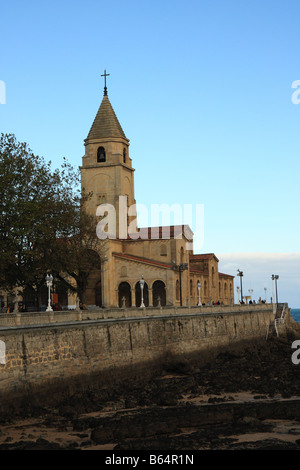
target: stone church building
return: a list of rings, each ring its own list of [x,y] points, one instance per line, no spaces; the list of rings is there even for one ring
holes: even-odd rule
[[[99,208],[114,207],[116,216],[115,230],[112,235],[103,240],[99,239],[98,268],[91,273],[86,292],[86,306],[113,307],[122,307],[141,306],[142,298],[145,306],[194,306],[199,304],[216,303],[229,304],[234,302],[234,277],[218,271],[218,259],[213,253],[205,254],[194,254],[190,248],[193,236],[191,229],[187,226],[155,227],[147,227],[136,231],[133,235],[127,233],[127,226],[137,217],[134,213],[135,202],[134,181],[134,170],[129,150],[129,141],[120,124],[108,97],[105,85],[103,99],[85,141],[85,154],[82,159],[81,174],[82,189],[93,194],[86,209],[92,214],[98,215],[98,221],[102,220],[106,212],[99,213]],[[122,202],[126,201],[125,213],[120,211]],[[140,279],[144,280],[144,287],[141,291]]]

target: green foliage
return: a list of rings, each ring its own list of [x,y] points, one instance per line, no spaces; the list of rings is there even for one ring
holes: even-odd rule
[[[82,244],[88,230],[91,237],[95,240],[95,225],[82,210],[83,199],[80,190],[80,175],[65,160],[61,169],[51,170],[51,162],[46,163],[43,158],[35,155],[28,147],[26,143],[18,143],[14,134],[1,134],[0,143],[0,277],[1,287],[9,289],[14,286],[33,287],[38,291],[45,282],[45,275],[48,270],[53,273],[70,272],[74,275],[80,271],[80,252],[75,255],[74,240],[79,238]]]

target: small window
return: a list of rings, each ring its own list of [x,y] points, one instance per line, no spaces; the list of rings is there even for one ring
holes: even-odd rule
[[[123,151],[123,163],[126,163],[126,148],[124,148]]]
[[[103,147],[99,147],[97,153],[97,162],[104,162],[106,161],[106,157],[105,150]]]

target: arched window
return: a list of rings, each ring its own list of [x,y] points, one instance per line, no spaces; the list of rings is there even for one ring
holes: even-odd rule
[[[125,305],[126,309],[127,308],[131,307],[131,289],[130,285],[126,282],[122,282],[119,286],[118,291],[119,303],[119,307],[123,307]]]
[[[104,147],[99,147],[97,151],[97,162],[105,162],[106,160],[106,155]]]
[[[222,296],[221,283],[220,281],[219,283],[219,297],[221,297]]]
[[[193,294],[193,282],[191,278],[190,283],[190,295],[192,298]]]
[[[95,286],[94,291],[95,289],[95,305],[101,307],[102,305],[102,296],[101,281],[98,281]]]
[[[123,148],[123,163],[126,163],[126,148]]]
[[[158,280],[153,283],[152,289],[153,295],[153,306],[155,307],[159,305],[159,304],[162,306],[166,306],[166,290],[164,282],[160,280]]]
[[[205,279],[204,284],[204,296],[207,296],[207,282]]]
[[[140,307],[141,305],[141,298],[142,300],[141,293],[141,289],[140,282],[138,281],[135,286],[135,291],[136,307]],[[145,281],[143,291],[143,299],[145,307],[148,307],[149,305],[149,296],[148,285]]]
[[[224,298],[227,298],[227,285],[225,281],[224,288]]]
[[[212,287],[215,287],[215,270],[213,266],[212,269]]]

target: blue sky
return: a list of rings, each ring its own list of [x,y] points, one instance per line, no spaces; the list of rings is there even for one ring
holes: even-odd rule
[[[0,104],[0,131],[15,134],[19,141],[26,141],[34,152],[59,166],[64,156],[77,167],[85,151],[83,144],[103,96],[103,70],[108,71],[108,95],[126,135],[130,140],[130,153],[135,170],[136,201],[146,205],[154,203],[204,205],[204,242],[200,252],[215,252],[221,261],[221,255],[248,253],[270,255],[282,259],[282,253],[295,254],[287,264],[270,265],[269,256],[265,256],[266,273],[278,267],[278,274],[288,278],[281,294],[294,306],[300,306],[299,234],[300,229],[299,202],[300,106],[292,103],[292,82],[300,80],[299,43],[300,2],[293,0],[216,0],[105,1],[99,0],[10,1],[2,0],[1,5],[1,49],[0,80],[6,84],[6,104]],[[243,260],[239,257],[229,274],[236,274],[237,267],[243,270]],[[295,278],[299,287],[291,290]]]

